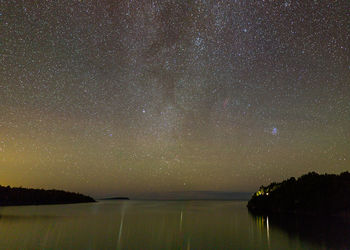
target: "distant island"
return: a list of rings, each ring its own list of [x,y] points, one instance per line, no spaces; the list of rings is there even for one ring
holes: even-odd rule
[[[127,197],[110,197],[108,198],[103,198],[100,200],[131,200]]]
[[[94,198],[77,193],[69,192],[58,190],[46,190],[42,189],[22,188],[23,187],[16,188],[0,186],[0,206],[26,205],[33,205],[56,204],[83,203],[88,202],[95,202]]]
[[[320,175],[314,172],[311,172],[296,179],[293,177],[280,183],[272,183],[266,187],[262,186],[252,197],[249,201],[247,207],[252,213],[267,214],[299,214],[339,216],[343,216],[350,217],[350,172],[344,172],[339,175],[331,174],[326,174]]]

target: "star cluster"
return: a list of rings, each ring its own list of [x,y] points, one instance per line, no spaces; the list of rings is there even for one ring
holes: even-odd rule
[[[350,34],[349,1],[301,1],[297,0],[273,1],[212,1],[204,0],[182,1],[159,0],[147,1],[78,0],[40,1],[2,1],[0,9],[1,40],[0,61],[0,184],[5,185],[69,189],[97,195],[117,193],[125,195],[156,192],[212,190],[217,191],[253,191],[260,185],[313,171],[335,173],[350,170]]]

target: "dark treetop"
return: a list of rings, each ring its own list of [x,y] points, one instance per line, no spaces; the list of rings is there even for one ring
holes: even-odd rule
[[[302,176],[297,179],[293,177],[280,183],[272,183],[266,187],[262,186],[252,197],[248,203],[248,208],[251,212],[267,214],[272,213],[290,213],[301,214],[324,215],[341,215],[345,216],[350,214],[350,173],[348,172],[341,173],[340,175],[328,174],[320,175],[314,172]]]
[[[26,188],[15,188],[0,186],[0,206],[19,205],[30,205],[53,204],[81,203],[86,202],[95,202],[94,198],[77,193],[55,190],[34,189]]]

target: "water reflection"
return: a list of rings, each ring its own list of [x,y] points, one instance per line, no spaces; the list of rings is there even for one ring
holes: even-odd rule
[[[14,221],[33,220],[41,220],[50,219],[52,220],[57,219],[61,219],[63,218],[59,216],[49,215],[39,215],[41,216],[35,215],[1,215],[0,213],[0,221]]]
[[[180,220],[180,222],[179,225],[180,223],[179,227],[180,233],[182,231],[182,227],[183,213],[183,209],[181,209]]]
[[[317,248],[330,249],[349,249],[350,245],[350,218],[346,219],[338,217],[323,217],[307,216],[285,215],[275,215],[263,216],[255,215],[250,213],[261,233],[262,233],[266,230],[268,242],[270,245],[270,230],[280,231],[287,235],[289,239],[295,240],[299,242],[308,242]]]
[[[273,217],[250,216],[246,208],[246,202],[221,201],[106,201],[97,203],[65,205],[14,207],[5,207],[0,209],[0,248],[9,249],[320,249],[319,245],[313,244],[305,232],[314,226],[321,230],[317,222],[297,222],[299,227],[295,227],[295,220],[289,218],[279,220]],[[341,225],[337,230],[332,227],[338,234],[327,231],[320,233],[319,237],[324,237],[329,242],[322,245],[334,247],[350,245],[344,234],[350,235],[349,228],[344,229]]]
[[[269,230],[270,232],[269,225],[269,219],[267,215],[266,220],[266,230],[267,234],[268,246],[270,249],[270,233]]]

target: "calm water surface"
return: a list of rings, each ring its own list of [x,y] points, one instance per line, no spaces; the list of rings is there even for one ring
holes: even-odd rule
[[[342,221],[330,221],[317,219],[274,218],[252,216],[246,209],[246,202],[228,201],[103,201],[96,203],[61,205],[6,207],[0,208],[0,249],[330,249],[350,249],[350,231],[349,224]]]

